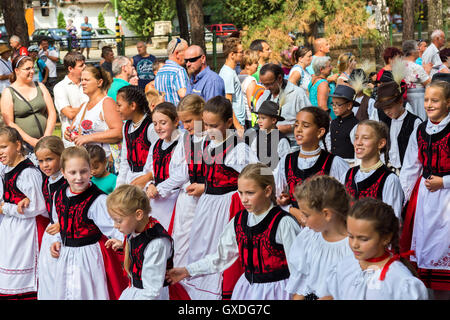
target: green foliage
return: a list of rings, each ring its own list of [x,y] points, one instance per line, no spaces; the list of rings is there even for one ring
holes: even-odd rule
[[[60,10],[57,16],[57,27],[61,29],[65,29],[66,27],[66,23],[63,12],[61,11]]]
[[[99,28],[106,28],[105,20],[104,17],[103,12],[99,12],[98,17],[98,24]]]
[[[163,20],[171,22],[176,15],[175,4],[174,0],[127,0],[118,2],[118,9],[119,13],[130,28],[132,30],[137,34],[143,36],[150,36],[154,28],[154,22]],[[111,0],[113,7],[115,3]]]

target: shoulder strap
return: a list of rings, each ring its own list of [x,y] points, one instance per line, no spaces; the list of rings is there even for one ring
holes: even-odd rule
[[[9,88],[14,91],[14,93],[18,96],[27,104],[35,118],[40,134],[42,137],[44,134],[44,132],[40,123],[38,119],[37,118],[36,114],[33,109],[33,108],[29,102],[29,101],[24,98],[16,89],[11,86]],[[35,81],[35,83],[38,95],[39,93],[39,86]]]

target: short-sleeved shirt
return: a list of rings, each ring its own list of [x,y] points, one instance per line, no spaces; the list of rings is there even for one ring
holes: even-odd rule
[[[92,31],[84,31],[86,30],[81,30],[81,35],[84,36],[88,36],[92,35]],[[82,22],[81,27],[87,27],[91,28],[91,30],[93,29],[92,24],[89,23],[85,24],[87,23],[83,23]]]
[[[155,78],[155,88],[159,91],[165,93],[165,100],[174,104],[174,105],[178,105],[180,98],[177,91],[183,88],[187,88],[187,84],[189,80],[186,70],[182,67],[172,60],[166,60],[165,64],[159,70]]]
[[[88,96],[84,94],[82,89],[81,82],[77,85],[65,75],[64,79],[57,83],[54,88],[54,101],[55,107],[59,115],[61,123],[61,129],[62,133],[70,126],[70,120],[62,113],[62,109],[69,106],[73,108],[79,108],[81,105],[89,100]],[[65,147],[73,146],[75,144],[64,139],[64,135],[62,134],[62,137]]]
[[[411,88],[422,88],[424,87],[422,83],[428,80],[429,76],[425,71],[422,66],[419,65],[413,62],[405,61],[405,65],[406,67],[405,72],[405,76],[404,80],[406,83],[408,89]]]
[[[38,55],[42,61],[44,61],[49,70],[49,77],[57,77],[57,67],[56,62],[55,62],[50,59],[45,55],[43,50],[40,50]],[[59,58],[59,54],[58,53],[55,49],[50,49],[49,47],[48,52],[49,56]]]
[[[205,99],[205,101],[216,96],[225,96],[225,85],[223,79],[215,72],[211,70],[209,66],[208,66],[198,74],[196,76],[192,76],[189,80],[187,88],[187,94],[195,94],[199,95]]]
[[[110,173],[110,174],[105,177],[99,178],[94,177],[94,175],[91,179],[93,183],[100,189],[107,194],[109,194],[113,191],[114,191],[116,185],[117,177],[115,174]]]
[[[226,65],[223,65],[219,73],[220,77],[223,79],[225,87],[225,94],[232,94],[232,105],[234,113],[237,119],[241,125],[245,125],[246,115],[246,110],[244,102],[243,95],[241,87],[241,83],[234,69],[233,69]]]
[[[117,96],[117,92],[118,92],[120,88],[130,85],[130,83],[122,79],[118,78],[113,78],[113,81],[110,88],[109,89],[107,95],[112,98],[116,101]]]
[[[147,84],[151,81],[154,80],[155,76],[153,70],[153,65],[156,60],[155,56],[151,54],[146,57],[142,57],[141,55],[137,55],[133,56],[133,64],[136,70],[138,77],[138,86],[143,89],[144,89]]]
[[[433,64],[433,68],[430,72],[430,76],[432,76],[439,71],[439,70],[443,63],[442,62],[440,58],[439,51],[439,49],[432,43],[431,43],[424,52],[422,56],[422,65],[427,64],[431,62]]]
[[[46,66],[45,62],[39,58],[38,58],[35,63],[34,68],[35,66],[35,77],[37,74],[37,79],[33,77],[33,81],[37,81],[42,82],[44,77],[45,71],[44,71]]]

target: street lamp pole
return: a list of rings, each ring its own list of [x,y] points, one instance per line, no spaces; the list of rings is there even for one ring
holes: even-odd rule
[[[116,20],[115,27],[116,37],[117,51],[117,55],[122,55],[122,51],[121,47],[122,45],[122,41],[120,33],[119,17],[118,12],[118,0],[114,0],[114,4],[115,20]]]

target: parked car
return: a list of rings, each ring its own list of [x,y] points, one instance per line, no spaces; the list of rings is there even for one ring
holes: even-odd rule
[[[67,49],[68,47],[69,32],[64,29],[56,28],[49,28],[45,29],[43,28],[41,29],[37,29],[32,33],[31,37],[31,41],[38,41],[44,37],[45,38],[46,37],[50,39],[50,41],[53,40],[55,44],[54,44],[56,48],[60,50],[63,49]]]
[[[218,38],[223,40],[225,38],[230,36],[233,32],[238,31],[235,25],[231,24],[213,24],[206,27],[212,32],[215,31]]]
[[[4,24],[0,24],[0,43],[7,43],[8,41],[8,36],[6,28]]]
[[[100,50],[105,46],[107,45],[112,47],[116,47],[116,39],[115,41],[116,34],[111,29],[105,28],[93,28],[93,33],[91,37],[92,41],[92,47],[96,47],[100,49]]]

